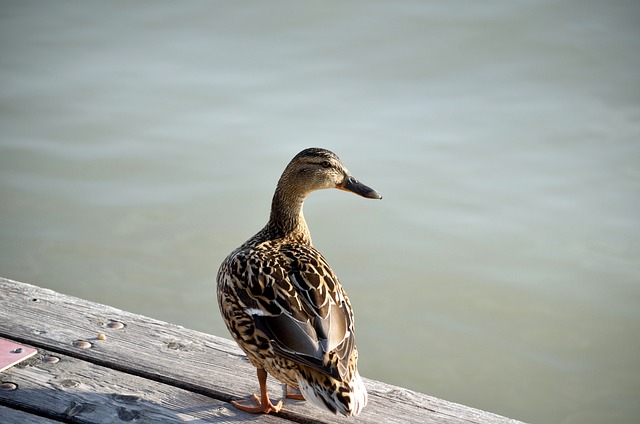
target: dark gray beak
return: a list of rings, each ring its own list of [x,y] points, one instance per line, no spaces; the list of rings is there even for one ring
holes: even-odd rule
[[[342,186],[337,187],[343,190],[349,191],[369,199],[381,199],[382,197],[378,192],[371,188],[363,184],[353,177],[351,176],[347,176],[344,181]]]

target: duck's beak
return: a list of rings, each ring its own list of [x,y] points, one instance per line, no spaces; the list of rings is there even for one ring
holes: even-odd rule
[[[353,177],[351,176],[346,176],[343,183],[337,188],[347,191],[349,191],[369,199],[381,199],[382,197],[377,191],[363,184]]]

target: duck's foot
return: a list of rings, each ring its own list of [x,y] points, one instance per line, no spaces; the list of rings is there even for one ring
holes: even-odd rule
[[[260,396],[254,394],[252,397],[252,404],[250,405],[245,404],[240,401],[231,401],[231,404],[235,407],[245,412],[254,414],[259,413],[263,413],[267,414],[271,412],[277,413],[281,410],[282,406],[282,401],[279,401],[275,406],[271,402],[267,397],[266,402],[262,401]]]
[[[286,384],[285,385],[285,397],[289,399],[301,400],[305,400],[305,399],[299,390],[293,387]]]
[[[254,394],[252,398],[253,402],[253,406],[244,404],[239,401],[231,401],[231,404],[235,407],[245,412],[252,413],[263,413],[267,414],[274,411],[276,413],[280,411],[282,407],[282,401],[280,401],[275,405],[272,404],[268,396],[266,383],[267,373],[264,369],[256,369],[260,387],[260,396]]]

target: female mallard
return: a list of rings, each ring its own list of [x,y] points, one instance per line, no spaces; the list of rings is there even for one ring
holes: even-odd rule
[[[304,399],[321,408],[348,416],[359,414],[367,401],[367,392],[357,369],[358,354],[354,339],[354,319],[350,302],[343,287],[323,256],[313,248],[309,230],[302,213],[303,202],[312,191],[331,188],[346,190],[374,200],[382,198],[376,191],[362,184],[352,177],[336,155],[325,149],[309,148],[296,155],[284,170],[273,196],[270,219],[263,229],[230,254],[221,264],[217,278],[217,293],[220,310],[230,332],[251,363],[256,367],[261,393],[253,396],[254,406],[232,401],[233,405],[244,411],[254,413],[278,412],[282,406],[281,400],[276,406],[270,402],[266,386],[267,372],[286,385],[299,389]]]

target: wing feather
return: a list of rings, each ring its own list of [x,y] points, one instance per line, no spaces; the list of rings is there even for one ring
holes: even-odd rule
[[[348,300],[337,278],[322,255],[310,246],[281,244],[277,250],[272,244],[268,249],[254,249],[248,254],[253,257],[240,261],[252,270],[231,267],[239,272],[238,277],[245,276],[244,287],[239,296],[247,308],[246,312],[252,317],[256,328],[267,336],[275,352],[297,363],[302,364],[337,379],[344,377],[348,368],[348,361],[354,348],[353,315]]]

